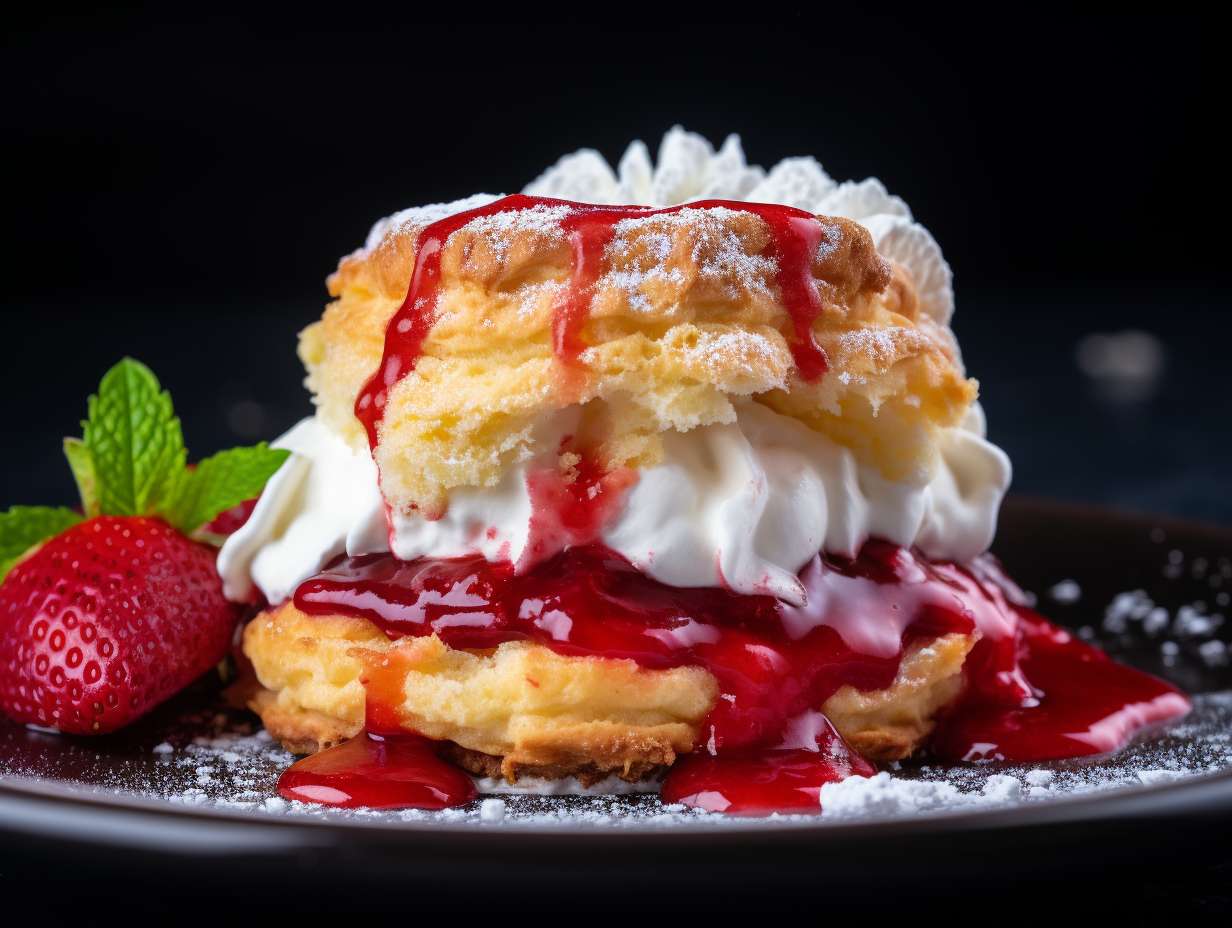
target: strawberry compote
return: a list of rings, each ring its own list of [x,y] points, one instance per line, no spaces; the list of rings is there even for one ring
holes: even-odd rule
[[[799,574],[809,600],[799,608],[768,596],[747,596],[716,588],[684,589],[660,584],[600,545],[572,548],[519,575],[508,563],[489,563],[481,557],[403,562],[385,554],[342,560],[298,588],[294,602],[304,613],[358,615],[375,623],[391,637],[436,635],[453,648],[484,649],[512,640],[533,640],[561,654],[633,660],[650,670],[691,664],[705,668],[718,680],[720,695],[701,727],[701,744],[673,767],[663,787],[664,798],[731,812],[815,809],[820,784],[872,771],[816,710],[841,686],[874,691],[892,685],[905,649],[950,633],[978,633],[980,639],[966,662],[966,695],[939,721],[932,748],[944,760],[1033,761],[1114,751],[1145,726],[1184,714],[1189,703],[1177,690],[1160,680],[1116,663],[1031,611],[991,557],[969,566],[931,562],[912,550],[873,539],[853,559],[820,554]],[[395,713],[369,690],[369,717],[397,718]]]

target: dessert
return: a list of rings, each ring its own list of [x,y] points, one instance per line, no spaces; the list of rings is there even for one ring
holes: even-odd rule
[[[639,142],[614,171],[594,152],[569,156],[520,194],[414,208],[383,220],[328,281],[333,302],[299,342],[317,412],[274,444],[292,453],[218,557],[227,596],[259,607],[242,636],[250,672],[238,691],[275,737],[306,758],[284,775],[283,796],[333,804],[448,806],[476,795],[459,770],[512,782],[567,779],[585,785],[618,779],[661,790],[664,799],[726,812],[816,809],[821,785],[927,750],[948,761],[1041,760],[1117,750],[1142,727],[1185,713],[1188,701],[1168,684],[1114,663],[1037,615],[987,552],[1011,471],[1005,455],[985,439],[982,415],[951,330],[951,275],[933,239],[876,180],[835,185],[812,159],[789,159],[767,173],[747,164],[734,137],[716,152],[701,138],[673,129],[655,166]]]

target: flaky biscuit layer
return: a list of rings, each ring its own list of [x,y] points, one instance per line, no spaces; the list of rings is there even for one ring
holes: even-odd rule
[[[552,319],[572,272],[572,251],[551,210],[539,209],[473,221],[448,238],[441,256],[442,286],[436,321],[414,370],[392,389],[384,415],[376,456],[387,500],[400,510],[440,511],[452,487],[494,485],[506,467],[548,449],[534,448],[535,427],[569,406],[581,405],[580,439],[608,466],[644,466],[659,461],[661,432],[735,420],[731,398],[753,396],[850,446],[892,480],[918,476],[931,468],[937,430],[957,423],[975,395],[975,383],[965,378],[949,328],[921,311],[910,276],[877,255],[868,231],[849,219],[820,217],[825,237],[811,269],[825,308],[813,328],[829,359],[830,370],[813,384],[798,378],[790,346],[794,326],[778,292],[768,226],[755,214],[726,208],[695,209],[620,222],[606,253],[582,339],[588,347],[567,370],[553,353]],[[326,423],[360,447],[365,436],[353,413],[356,395],[381,361],[386,326],[406,295],[422,222],[393,223],[374,246],[346,258],[328,283],[335,300],[301,338],[300,352],[309,372],[308,381]]]
[[[406,727],[480,755],[499,759],[500,769],[510,781],[525,773],[554,776],[580,771],[593,778],[611,772],[636,780],[653,768],[669,765],[701,743],[701,724],[718,697],[718,684],[707,670],[689,666],[660,670],[642,668],[633,661],[563,656],[532,642],[510,642],[488,652],[453,650],[434,637],[391,640],[366,619],[340,615],[308,616],[289,603],[260,614],[245,630],[243,647],[260,683],[248,700],[272,734],[294,751],[308,753],[357,735],[364,723],[365,690],[360,680],[368,660],[387,658],[396,648],[399,663],[410,668],[398,714]],[[893,760],[909,755],[930,732],[936,712],[958,696],[963,684],[962,665],[975,637],[953,634],[908,649],[892,687],[868,693],[842,687],[821,708],[856,750],[873,760]],[[474,770],[487,768],[470,757]]]

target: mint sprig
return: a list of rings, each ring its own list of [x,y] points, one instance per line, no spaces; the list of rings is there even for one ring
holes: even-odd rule
[[[125,358],[104,375],[97,394],[89,396],[88,417],[83,423],[83,443],[92,460],[101,513],[116,515],[146,515],[154,511],[184,469],[186,454],[179,420],[175,415],[170,395],[162,389],[156,377],[144,364]]]
[[[147,366],[126,357],[105,374],[96,393],[89,398],[82,439],[66,438],[63,448],[80,494],[85,519],[99,515],[160,517],[187,535],[197,532],[221,513],[259,495],[265,484],[290,454],[261,444],[222,451],[189,468],[180,424],[170,397]],[[0,514],[0,580],[29,549],[78,523],[84,517],[69,509],[18,506]]]

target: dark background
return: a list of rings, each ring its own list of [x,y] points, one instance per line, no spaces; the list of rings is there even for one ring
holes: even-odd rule
[[[58,439],[76,431],[88,395],[107,366],[126,353],[149,362],[172,391],[196,454],[275,435],[308,411],[293,336],[323,309],[323,279],[378,218],[406,205],[520,188],[562,154],[590,145],[614,160],[634,137],[652,145],[676,122],[719,142],[728,131],[741,133],[750,161],[768,166],[787,155],[815,154],[837,180],[879,176],[938,238],[956,272],[957,328],[971,372],[981,379],[993,437],[1011,453],[1019,491],[1232,522],[1229,467],[1227,243],[1226,40],[1216,22],[1190,17],[1048,19],[1026,6],[1016,19],[989,9],[960,18],[785,18],[782,5],[764,8],[760,24],[674,25],[656,8],[613,9],[606,22],[556,26],[403,22],[346,5],[317,20],[303,7],[277,18],[225,17],[211,4],[198,19],[169,21],[135,13],[43,16],[7,11],[0,67],[4,169],[0,504],[68,502],[73,491]],[[1199,861],[1182,885],[1120,881],[1087,901],[1131,924],[1154,910],[1202,915],[1226,910],[1227,859],[1216,872]],[[1017,889],[986,904],[1001,922],[1015,923],[1041,905],[1074,914],[1055,885]],[[886,899],[861,901],[863,911],[915,909],[890,889]],[[86,867],[65,876],[94,890]],[[1146,333],[1130,340],[1098,340],[1129,329]],[[965,894],[953,906],[984,908]]]
[[[1195,18],[809,20],[775,14],[759,25],[676,26],[647,11],[628,19],[638,30],[612,25],[414,24],[338,11],[330,19],[214,17],[173,22],[127,13],[11,21],[0,61],[5,162],[4,427],[0,504],[64,501],[72,491],[57,439],[76,430],[88,394],[107,366],[126,353],[149,362],[174,394],[194,453],[277,434],[308,410],[293,335],[323,309],[323,278],[379,217],[407,205],[519,188],[563,153],[593,145],[614,161],[631,138],[657,141],[677,121],[719,143],[727,132],[741,133],[750,161],[768,166],[790,154],[815,154],[836,179],[879,176],[938,238],[956,272],[958,332],[971,372],[981,380],[993,438],[1011,452],[1019,491],[1230,521],[1227,349],[1226,238],[1225,52],[1215,23]],[[1126,329],[1149,333],[1129,343],[1082,340]],[[1134,346],[1146,357],[1108,374]]]

